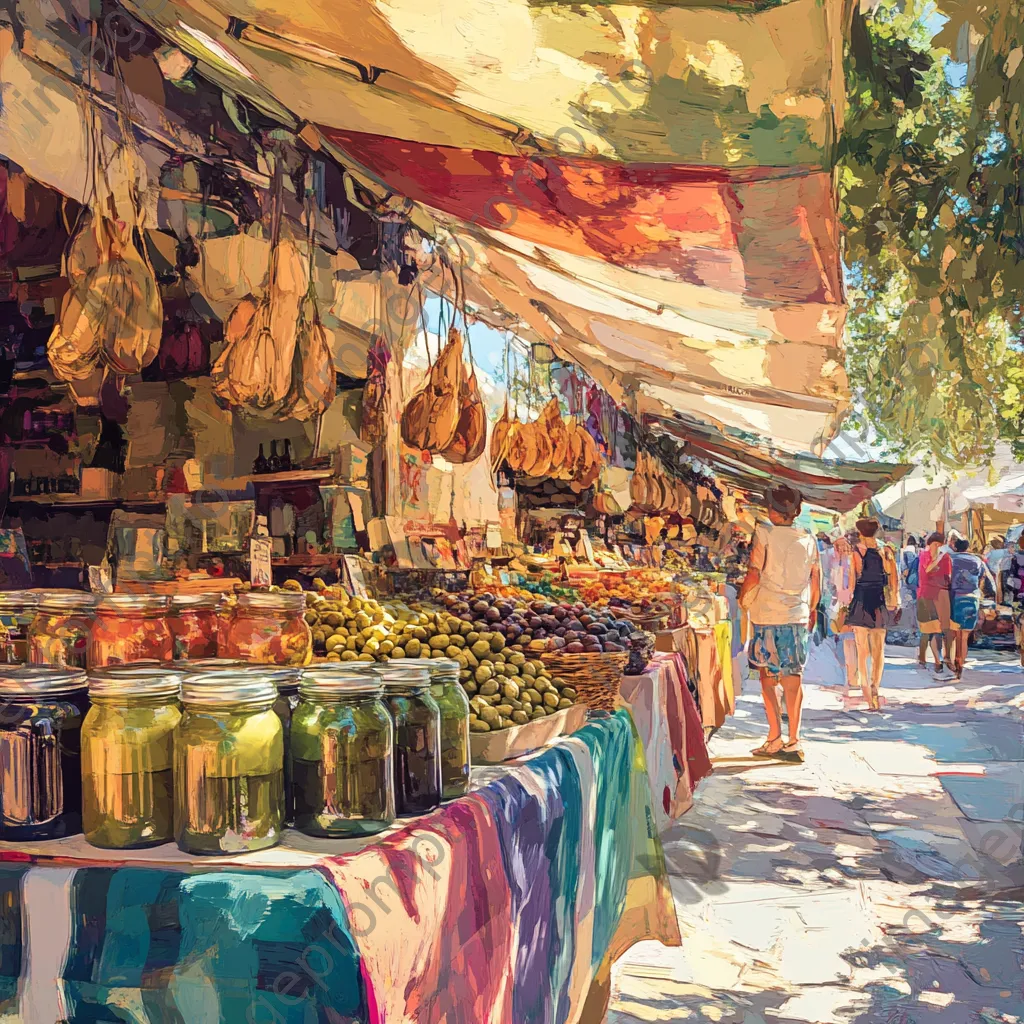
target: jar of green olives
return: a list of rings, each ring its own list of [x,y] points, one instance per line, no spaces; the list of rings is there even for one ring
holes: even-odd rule
[[[471,770],[469,717],[470,708],[467,695],[459,681],[460,666],[456,661],[445,658],[430,660],[427,664],[431,680],[431,694],[440,709],[440,731],[441,791],[443,800],[452,800],[469,793]]]
[[[430,691],[430,673],[426,666],[390,662],[380,666],[384,679],[386,701],[395,726],[395,795],[397,816],[413,816],[425,813],[439,806],[441,801],[440,710]]]
[[[292,715],[291,747],[296,827],[311,836],[352,837],[375,834],[389,827],[395,820],[394,725],[383,699],[382,681],[375,665],[337,663],[304,670],[299,688],[299,702]]]
[[[279,843],[285,814],[283,728],[273,706],[279,695],[274,678],[254,667],[238,672],[228,671],[186,676],[182,684],[183,714],[174,738],[175,826],[176,841],[183,851],[195,854],[233,854],[269,848]]]
[[[173,841],[173,769],[174,733],[181,717],[179,694],[182,677],[164,667],[123,666],[94,671],[89,678],[90,709],[82,726],[83,833],[92,846],[111,849],[125,849],[150,846]]]

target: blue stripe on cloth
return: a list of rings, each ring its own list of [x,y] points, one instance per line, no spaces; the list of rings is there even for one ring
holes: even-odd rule
[[[321,1020],[339,1024],[365,1024],[369,1016],[358,957],[338,892],[317,870],[280,873],[222,871],[193,874],[134,867],[114,869],[83,869],[77,873],[72,895],[74,929],[64,984],[75,1024],[142,1020],[150,1024],[302,1024]],[[132,1013],[131,1005],[144,1009],[145,1017]]]
[[[593,968],[597,969],[607,953],[626,905],[627,885],[652,837],[660,857],[660,844],[653,818],[650,790],[639,739],[628,711],[621,710],[588,725],[573,735],[587,746],[592,758],[597,789],[594,835],[595,857],[595,897],[593,939]],[[633,763],[638,756],[641,764]]]
[[[556,747],[530,760],[529,768],[534,784],[528,789],[513,774],[480,790],[480,796],[488,802],[496,823],[504,867],[511,895],[512,918],[517,922],[518,934],[514,977],[529,979],[529,983],[515,985],[512,999],[514,1024],[567,1020],[570,1003],[569,983],[574,959],[576,932],[575,915],[582,813],[581,785],[575,765],[569,753]]]

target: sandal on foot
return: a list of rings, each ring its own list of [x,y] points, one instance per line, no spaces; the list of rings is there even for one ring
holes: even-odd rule
[[[778,759],[795,763],[804,763],[804,754],[798,741],[784,744],[774,756]]]
[[[751,756],[762,758],[775,758],[783,747],[782,736],[774,738],[769,738],[760,746],[751,752]]]

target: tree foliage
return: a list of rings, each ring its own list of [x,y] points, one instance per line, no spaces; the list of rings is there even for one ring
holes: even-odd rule
[[[990,457],[997,439],[1006,439],[1024,456],[1024,350],[1022,342],[1024,294],[1024,16],[1017,0],[882,0],[868,14],[855,10],[847,56],[847,111],[839,174],[851,311],[847,331],[848,367],[861,418],[871,424],[893,456],[928,458],[958,466]]]

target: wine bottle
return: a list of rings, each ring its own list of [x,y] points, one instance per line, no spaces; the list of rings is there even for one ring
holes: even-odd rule
[[[270,455],[267,464],[269,473],[276,473],[280,471],[281,467],[281,461],[277,449],[277,442],[275,440],[270,442]]]
[[[263,474],[268,472],[268,463],[265,457],[262,442],[259,446],[259,451],[252,468],[254,474]]]
[[[283,443],[284,449],[281,458],[281,471],[288,471],[292,469],[292,460],[290,448],[290,439],[285,439]]]

